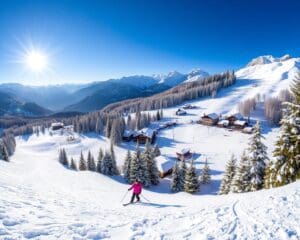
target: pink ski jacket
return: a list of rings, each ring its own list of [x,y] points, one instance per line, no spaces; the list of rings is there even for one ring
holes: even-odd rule
[[[142,191],[142,184],[140,183],[134,183],[129,189],[129,190],[133,189],[133,193],[136,194],[140,194]]]

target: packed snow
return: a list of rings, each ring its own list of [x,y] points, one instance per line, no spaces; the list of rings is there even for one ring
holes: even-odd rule
[[[176,110],[184,105],[164,110],[164,118],[161,123],[175,121],[177,125],[159,132],[156,142],[160,147],[162,155],[156,159],[161,169],[171,166],[178,152],[187,148],[191,150],[198,171],[203,168],[206,158],[211,170],[212,180],[210,184],[200,186],[200,192],[194,195],[186,193],[170,193],[168,177],[162,179],[160,185],[142,191],[142,202],[123,207],[121,199],[125,203],[130,200],[130,194],[127,190],[129,186],[121,176],[108,177],[95,172],[82,171],[78,172],[63,167],[58,161],[58,150],[64,147],[68,155],[78,161],[81,150],[86,156],[89,149],[96,158],[100,147],[107,150],[110,144],[107,138],[95,134],[79,135],[75,133],[58,131],[53,134],[45,134],[17,137],[17,150],[9,163],[0,160],[0,239],[300,239],[300,181],[281,188],[241,194],[217,195],[225,165],[233,152],[239,157],[247,146],[249,135],[236,131],[229,131],[223,128],[205,126],[194,123],[205,113],[227,114],[237,112],[237,106],[240,101],[254,96],[258,93],[271,96],[288,87],[299,64],[299,59],[291,58],[284,61],[245,67],[237,72],[238,79],[235,85],[220,91],[216,98],[205,98],[190,102],[197,108],[188,109],[186,115],[179,116],[175,115]],[[261,120],[266,144],[270,156],[279,130],[265,121],[262,112],[258,109],[253,115],[253,120]],[[129,142],[115,148],[118,166],[122,165],[127,149],[134,150],[136,144]]]

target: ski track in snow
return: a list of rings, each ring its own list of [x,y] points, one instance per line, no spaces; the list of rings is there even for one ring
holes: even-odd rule
[[[186,116],[174,117],[174,113],[179,106],[164,110],[164,118],[169,119],[176,119],[179,123],[176,128],[164,130],[159,135],[157,141],[160,146],[163,157],[172,157],[176,151],[189,146],[196,154],[195,164],[197,169],[202,168],[204,159],[208,158],[212,174],[212,183],[207,186],[201,186],[200,194],[192,195],[184,193],[169,194],[169,178],[162,180],[159,186],[143,191],[143,195],[152,202],[145,202],[123,207],[120,201],[128,187],[120,177],[106,177],[97,173],[72,171],[61,166],[57,161],[58,149],[64,145],[69,156],[78,159],[81,150],[86,154],[89,149],[96,156],[100,145],[103,149],[110,147],[107,139],[92,134],[77,136],[75,143],[67,144],[64,136],[55,136],[44,135],[17,138],[17,149],[10,163],[0,161],[0,240],[17,239],[129,239],[159,239],[163,240],[172,239],[229,239],[270,239],[274,240],[289,239],[296,240],[300,239],[300,181],[284,187],[251,193],[216,196],[226,161],[232,152],[239,155],[246,146],[249,136],[238,132],[229,132],[223,129],[203,126],[189,123],[198,119],[200,114],[213,112],[222,113],[235,112],[240,101],[254,96],[258,93],[272,96],[288,85],[293,76],[294,60],[288,60],[280,64],[274,63],[267,66],[253,66],[237,72],[239,79],[235,85],[219,92],[216,99],[207,98],[191,101],[199,108],[188,111]],[[261,108],[253,114],[256,119],[261,120],[269,152],[271,154],[278,129],[268,125],[261,114]],[[125,143],[115,149],[118,157],[118,166],[122,164],[127,148],[134,149],[134,143]],[[124,201],[129,201],[129,193]]]

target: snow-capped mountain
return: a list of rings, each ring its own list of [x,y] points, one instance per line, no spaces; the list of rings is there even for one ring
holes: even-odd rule
[[[283,62],[292,58],[291,57],[289,54],[287,54],[283,56],[278,58],[274,57],[271,55],[260,56],[251,60],[247,65],[248,66],[252,66],[256,65],[267,64],[277,62]]]
[[[261,56],[252,60],[247,66],[235,72],[238,79],[252,81],[255,87],[250,91],[248,97],[255,94],[259,93],[266,96],[271,95],[277,95],[281,89],[288,89],[291,83],[295,76],[300,70],[300,58],[293,58],[288,55],[278,58],[277,58],[270,55],[266,56]]]

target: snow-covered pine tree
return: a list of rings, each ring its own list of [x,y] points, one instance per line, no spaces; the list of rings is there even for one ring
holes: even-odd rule
[[[230,192],[237,193],[246,192],[250,191],[250,164],[249,159],[246,154],[246,150],[245,152],[244,150],[238,165],[236,169],[236,171],[231,184],[230,191]]]
[[[114,149],[114,147],[112,141],[110,145],[110,149],[111,163],[112,161],[111,166],[111,171],[112,175],[119,175],[119,171],[116,163],[116,159]]]
[[[230,159],[227,163],[225,169],[225,170],[221,184],[219,191],[220,196],[221,195],[224,194],[228,194],[230,190],[231,186],[236,170],[236,159],[233,153]]]
[[[194,165],[193,161],[192,161],[185,175],[184,190],[186,192],[190,193],[194,193],[198,191],[199,189],[199,184],[198,177],[196,171],[196,167],[195,169]]]
[[[101,164],[103,157],[103,152],[101,148],[100,147],[97,159],[97,172],[101,173]]]
[[[0,139],[0,160],[3,160],[9,162],[9,158],[8,153],[6,147]]]
[[[141,156],[141,160],[145,162],[147,167],[149,179],[151,183],[151,184],[156,185],[159,183],[159,173],[158,169],[152,149],[149,141],[147,141],[146,144],[145,149]]]
[[[275,149],[273,153],[273,158],[270,163],[266,172],[267,176],[265,178],[266,182],[265,187],[276,187],[288,184],[292,182],[296,181],[297,178],[300,178],[300,119],[300,105],[293,103],[285,103],[286,108],[284,111],[284,116],[281,121],[281,125],[279,138],[277,141]]]
[[[115,162],[113,148],[111,148],[110,151],[105,151],[103,158],[101,162],[101,173],[105,175],[110,175],[110,176],[114,175],[118,175],[118,170],[116,164],[116,160]],[[113,146],[112,144],[111,146]]]
[[[70,167],[71,169],[77,171],[78,169],[76,164],[73,158],[71,158],[71,162]]]
[[[131,161],[132,159],[130,151],[128,149],[127,153],[122,170],[124,178],[127,182],[130,182],[130,171]]]
[[[87,170],[87,164],[85,160],[82,151],[81,153],[79,163],[79,169],[80,171],[84,171]]]
[[[171,191],[174,192],[179,192],[183,190],[182,187],[183,183],[181,182],[182,180],[180,173],[180,168],[178,162],[177,160],[173,167],[171,180],[170,187]]]
[[[69,164],[66,152],[64,148],[62,148],[61,150],[60,148],[59,155],[59,161],[62,165],[67,166],[69,166]]]
[[[89,171],[96,171],[96,166],[94,158],[89,150],[87,160],[87,166]]]
[[[101,173],[105,175],[112,175],[110,169],[111,171],[111,157],[108,151],[105,151],[103,158],[101,162]]]
[[[115,118],[117,119],[114,119],[111,127],[110,138],[111,142],[116,145],[119,145],[122,141],[122,137],[123,131],[122,122],[119,118]]]
[[[157,157],[161,155],[160,149],[159,148],[157,144],[155,144],[153,149],[153,153],[154,157]]]
[[[207,158],[204,165],[204,166],[201,173],[201,183],[204,184],[209,184],[211,181],[210,169],[208,163]]]
[[[136,151],[133,153],[130,165],[129,178],[129,183],[133,183],[138,177],[138,173],[139,165],[140,159],[139,161],[140,155],[139,145],[137,142]]]
[[[184,186],[186,174],[187,172],[187,168],[185,160],[181,160],[179,166],[180,182],[180,188],[183,192],[184,189]]]
[[[147,162],[143,160],[141,155],[139,147],[139,143],[137,143],[136,151],[134,153],[131,161],[130,170],[130,181],[131,183],[135,181],[138,178],[144,187],[149,187],[151,183],[149,176],[149,173],[147,167]]]
[[[264,138],[261,133],[261,128],[260,123],[258,120],[255,126],[254,125],[254,130],[253,135],[250,139],[248,150],[249,159],[250,165],[250,189],[251,191],[255,191],[260,189],[263,187],[264,175],[267,161],[268,161],[267,151],[267,147],[263,144],[262,139]]]

